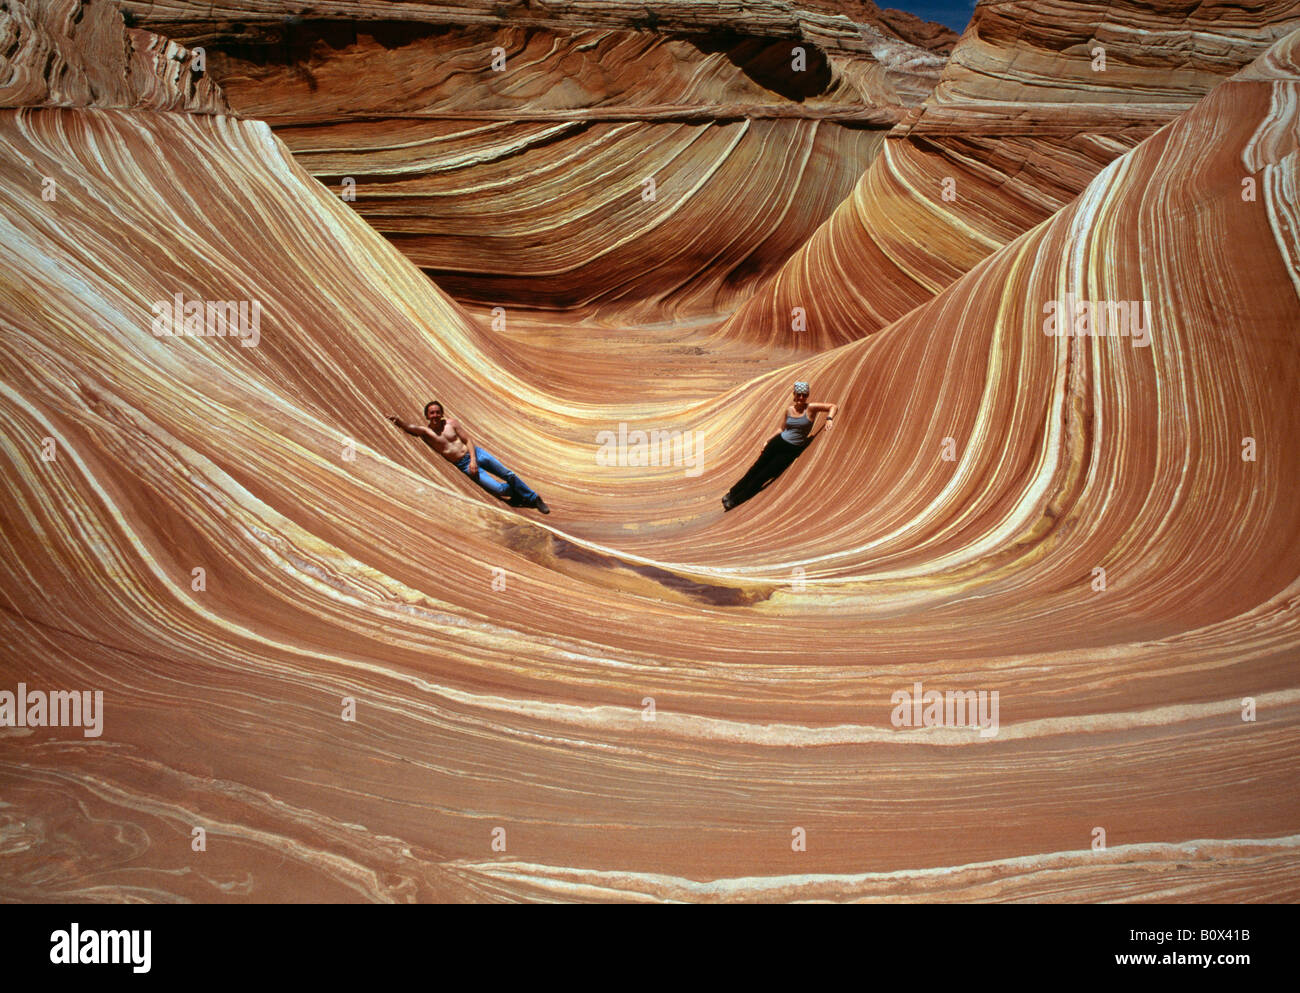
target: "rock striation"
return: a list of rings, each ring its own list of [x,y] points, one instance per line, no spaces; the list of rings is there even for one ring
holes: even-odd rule
[[[651,374],[671,353],[598,338],[574,361],[547,360],[540,332],[497,331],[468,312],[304,166],[266,122],[190,106],[158,76],[96,58],[98,50],[140,51],[99,3],[46,18],[10,0],[8,19],[40,28],[60,54],[26,43],[2,71],[37,102],[0,111],[0,691],[103,691],[101,728],[0,726],[0,898],[11,901],[1026,900],[1293,901],[1300,897],[1300,688],[1300,504],[1296,503],[1300,302],[1300,30],[1287,34],[1185,111],[1117,154],[1049,216],[997,246],[878,333],[811,354],[681,334],[686,385]],[[436,397],[550,502],[547,518],[498,504],[384,419]],[[725,515],[717,500],[769,436],[793,378],[842,405],[839,418],[771,489]],[[257,303],[257,335],[160,335],[158,314],[176,299]],[[994,723],[916,721],[900,701],[930,690],[1000,701]],[[692,460],[600,459],[601,433],[679,432]],[[813,276],[828,294],[857,295],[861,284],[828,265]]]
[[[979,3],[933,94],[896,126],[852,193],[771,280],[732,316],[720,335],[817,350],[871,334],[933,297],[979,261],[1069,203],[1106,165],[1182,113],[1300,23],[1300,6],[1292,0],[1190,6],[1176,2],[998,2]],[[802,308],[800,323],[791,319],[795,308]]]
[[[804,242],[850,192],[892,125],[934,89],[944,58],[902,39],[872,4],[809,7],[773,2],[531,5],[503,10],[499,4],[310,4],[287,20],[266,4],[126,3],[141,23],[208,50],[210,72],[240,114],[267,121],[314,177],[354,197],[353,208],[457,299],[479,305],[584,313],[605,326],[661,325],[666,317],[704,322],[727,315]],[[767,176],[756,203],[752,177]],[[945,33],[919,38],[940,45]]]
[[[196,68],[190,51],[154,32],[125,28],[121,15],[108,3],[83,4],[78,0],[47,0],[39,3],[5,0],[0,6],[0,108],[49,106],[168,110],[217,113],[228,111],[218,87]]]

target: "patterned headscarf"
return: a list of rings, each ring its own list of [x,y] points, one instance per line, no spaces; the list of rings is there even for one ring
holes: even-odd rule
[[[794,383],[794,393],[804,395],[808,395],[810,391],[808,382],[798,381]]]

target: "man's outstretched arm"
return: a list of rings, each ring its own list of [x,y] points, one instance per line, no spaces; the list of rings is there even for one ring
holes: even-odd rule
[[[418,436],[423,435],[428,433],[428,428],[422,425],[408,425],[403,422],[396,415],[389,415],[388,420],[408,434]]]

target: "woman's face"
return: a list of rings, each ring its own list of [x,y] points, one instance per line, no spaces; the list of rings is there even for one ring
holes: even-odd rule
[[[809,395],[796,392],[793,395],[793,403],[796,408],[802,410],[807,404]]]

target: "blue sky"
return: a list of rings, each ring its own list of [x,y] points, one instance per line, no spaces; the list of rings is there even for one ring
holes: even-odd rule
[[[904,10],[915,14],[925,20],[941,22],[961,34],[969,21],[975,5],[974,0],[875,0],[878,7]]]

